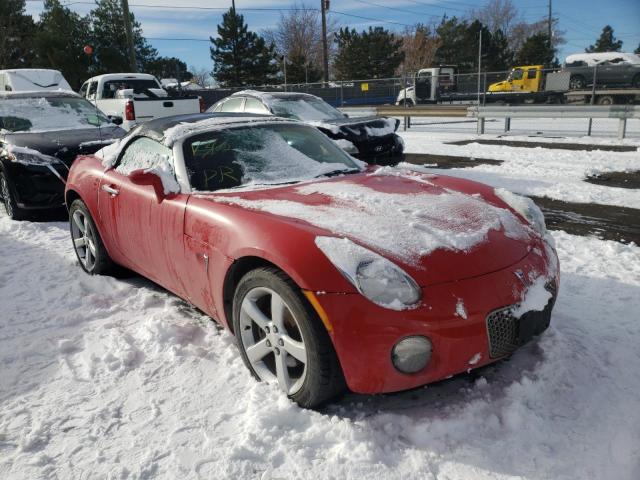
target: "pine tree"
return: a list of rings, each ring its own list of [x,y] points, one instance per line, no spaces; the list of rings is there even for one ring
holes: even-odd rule
[[[233,7],[223,15],[222,23],[217,26],[218,38],[209,37],[212,44],[210,48],[211,58],[215,64],[213,74],[218,83],[223,86],[241,86],[266,84],[273,80],[278,68],[275,56],[275,48],[273,44],[267,46],[264,39],[248,29],[243,16],[236,13]]]
[[[436,29],[436,33],[440,41],[440,45],[436,51],[435,60],[435,64],[440,64],[457,65],[460,71],[465,71],[470,67],[467,65],[470,51],[473,56],[473,50],[471,46],[465,45],[467,38],[467,22],[459,21],[455,16],[449,19],[445,16]],[[478,45],[476,40],[476,47],[475,54],[478,55]]]
[[[402,49],[402,38],[398,37],[381,27],[369,27],[368,31],[357,32],[353,29],[343,28],[335,35],[335,40],[338,46],[338,52],[334,60],[335,78],[344,80],[353,79],[382,78],[388,78],[393,76],[397,67],[401,64],[404,58],[404,53]]]
[[[595,45],[591,45],[584,51],[588,53],[601,52],[609,52],[620,51],[622,47],[623,41],[618,40],[614,37],[613,28],[607,24],[602,30],[600,37],[596,40]]]
[[[88,78],[91,59],[83,51],[83,47],[90,43],[91,31],[89,20],[78,15],[60,4],[59,0],[45,0],[44,9],[40,17],[39,27],[34,38],[34,43],[38,60],[38,66],[60,70],[73,88],[78,89],[84,80]]]
[[[93,45],[95,49],[95,62],[92,68],[93,73],[126,72],[130,70],[130,66],[126,36],[123,19],[123,12],[120,0],[98,0],[96,8],[89,13],[93,21]],[[143,36],[140,23],[136,21],[132,13],[131,20],[136,58],[139,71],[145,71],[148,63],[157,57],[157,51],[149,45]]]
[[[545,33],[536,33],[527,38],[524,42],[521,48],[517,53],[515,63],[519,65],[552,65],[556,64],[555,58],[556,52],[555,48],[550,47],[548,37]]]
[[[148,62],[145,69],[145,72],[154,75],[159,78],[175,78],[181,82],[187,81],[192,79],[193,75],[188,69],[186,63],[175,57],[158,57]]]
[[[302,52],[298,52],[291,55],[291,57],[286,59],[287,63],[287,83],[309,83],[318,82],[322,77],[322,71],[310,61],[307,58]]]
[[[36,28],[35,24],[31,16],[25,13],[25,0],[0,0],[0,69],[13,68],[23,68],[32,66],[35,56],[32,43],[33,36]]]

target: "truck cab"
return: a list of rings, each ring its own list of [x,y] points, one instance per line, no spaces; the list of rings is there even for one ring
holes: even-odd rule
[[[532,65],[528,66],[515,66],[510,72],[506,80],[491,84],[488,89],[489,92],[524,92],[528,93],[541,91],[543,82],[543,65]]]
[[[406,104],[410,106],[428,103],[436,103],[442,94],[447,94],[456,90],[456,67],[443,65],[438,67],[420,69],[413,77],[413,85],[401,90],[398,95],[396,101],[397,106]]]

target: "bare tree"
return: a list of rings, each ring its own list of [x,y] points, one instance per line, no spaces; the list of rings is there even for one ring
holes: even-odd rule
[[[189,71],[192,75],[192,81],[201,86],[205,87],[210,84],[213,78],[210,71],[205,68],[198,68],[194,66],[189,67]]]
[[[317,8],[312,8],[296,1],[286,13],[282,13],[275,28],[264,31],[263,35],[268,44],[272,42],[276,47],[277,53],[288,58],[303,57],[320,69],[322,65],[322,30],[320,13]],[[329,21],[327,27],[327,38],[332,39],[334,34],[338,29],[336,22]],[[333,42],[329,41],[329,57],[331,57],[334,49]]]
[[[406,74],[418,71],[419,69],[431,66],[434,61],[436,51],[441,42],[434,32],[431,28],[422,24],[417,24],[411,27],[406,27],[402,34],[402,39],[403,43],[402,48],[405,54],[403,62],[398,69],[398,73],[404,73]]]
[[[526,39],[535,34],[540,33],[547,34],[548,23],[548,19],[542,19],[538,21],[530,23],[524,21],[516,23],[508,36],[510,47],[514,52],[519,51]],[[566,43],[566,40],[564,36],[565,31],[558,29],[559,19],[554,17],[552,20],[552,32],[551,45],[555,48]]]
[[[513,27],[520,20],[520,14],[517,8],[511,0],[489,0],[482,8],[471,10],[469,14],[471,20],[478,20],[492,32],[500,30],[509,38]]]

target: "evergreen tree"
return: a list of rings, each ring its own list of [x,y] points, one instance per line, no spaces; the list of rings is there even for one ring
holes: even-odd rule
[[[211,43],[210,54],[214,64],[213,74],[218,83],[223,86],[263,85],[271,82],[278,70],[274,44],[267,46],[265,40],[255,33],[248,30],[248,26],[244,22],[244,16],[236,13],[233,7],[223,15],[222,23],[217,26],[218,38],[210,38]]]
[[[512,65],[513,53],[509,47],[508,40],[500,29],[492,34],[480,21],[474,20],[470,25],[465,21],[459,21],[455,16],[450,19],[444,18],[437,30],[441,43],[436,52],[435,63],[457,65],[460,72],[476,72],[478,68],[478,56],[480,32],[482,32],[481,66],[484,71],[500,71],[508,69]]]
[[[83,52],[83,47],[90,42],[91,32],[89,20],[78,15],[60,4],[59,0],[45,0],[43,13],[41,13],[39,26],[34,39],[34,43],[38,60],[38,66],[60,70],[73,88],[78,89],[82,83],[89,75],[90,57]]]
[[[95,9],[89,13],[93,21],[93,45],[95,49],[95,62],[92,68],[93,74],[120,72],[129,72],[130,66],[127,41],[123,18],[124,18],[120,0],[98,0]],[[135,53],[139,71],[145,71],[148,64],[157,57],[157,51],[149,45],[143,36],[140,23],[135,20],[134,15],[130,14],[132,27]]]
[[[639,45],[634,51],[634,53],[639,54],[640,54],[640,43]]]
[[[291,55],[291,57],[286,59],[287,63],[287,83],[310,83],[317,82],[322,78],[323,72],[309,60],[307,58],[302,52],[298,52]]]
[[[463,21],[459,21],[455,16],[449,19],[445,16],[436,30],[436,34],[440,40],[440,44],[435,53],[435,64],[442,64],[457,65],[460,71],[465,71],[469,67],[468,62],[469,56],[474,54],[472,47],[464,44],[468,40],[467,31],[467,23]],[[477,56],[477,39],[475,53]]]
[[[334,66],[336,78],[344,80],[351,79],[382,78],[388,78],[393,76],[397,67],[401,64],[404,58],[404,53],[402,49],[403,40],[381,27],[369,27],[368,31],[363,31],[359,34],[355,29],[341,28],[334,38],[338,47],[338,51],[334,61]]]
[[[192,79],[193,75],[188,69],[186,63],[175,57],[166,57],[158,57],[148,62],[146,66],[145,72],[154,75],[160,79],[165,78],[175,78],[181,82],[187,81]]]
[[[614,37],[613,28],[607,24],[602,30],[600,37],[596,40],[595,45],[591,45],[584,51],[588,53],[601,52],[609,52],[620,51],[622,47],[623,42],[620,40],[618,40]]]
[[[15,68],[24,68],[32,66],[35,55],[32,42],[36,27],[31,16],[25,13],[25,0],[0,0],[0,69]]]
[[[557,64],[555,57],[556,52],[555,48],[549,46],[548,36],[543,33],[536,33],[527,38],[524,42],[521,48],[517,53],[515,63],[519,65],[536,65],[540,64],[545,65],[553,65]]]

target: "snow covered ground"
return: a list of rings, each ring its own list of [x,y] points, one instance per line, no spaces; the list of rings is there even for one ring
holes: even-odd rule
[[[415,391],[385,396],[349,396],[320,412],[301,410],[270,386],[254,382],[243,365],[231,335],[218,329],[211,321],[179,299],[140,277],[121,279],[85,276],[76,264],[65,222],[13,222],[0,216],[0,478],[13,479],[371,479],[639,479],[640,470],[640,247],[554,232],[562,267],[562,282],[550,329],[507,361]],[[640,167],[640,153],[580,152],[473,145],[459,146],[443,145],[444,141],[471,137],[467,135],[413,131],[404,135],[408,151],[505,159],[505,164],[442,172],[476,178],[525,193],[547,194],[556,198],[640,207],[637,191],[595,186],[579,181],[588,168],[617,170]]]

